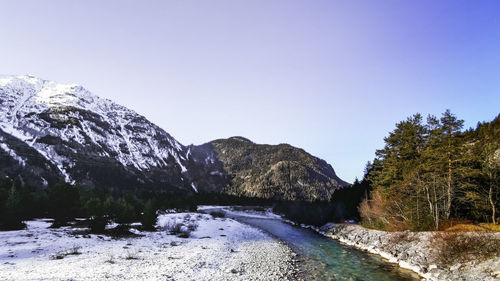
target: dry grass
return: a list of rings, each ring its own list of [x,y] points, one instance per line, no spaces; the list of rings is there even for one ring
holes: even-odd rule
[[[479,226],[489,229],[491,231],[496,232],[500,232],[500,224],[484,223],[480,223]]]
[[[467,233],[454,231],[456,232],[436,232],[431,239],[431,243],[438,249],[438,256],[435,257],[435,262],[446,266],[458,263],[465,263],[474,260],[483,260],[494,257],[500,257],[500,239],[488,233],[478,232]]]
[[[449,227],[444,230],[447,232],[500,232],[500,225],[489,224],[485,223],[480,223],[482,224],[459,224]]]

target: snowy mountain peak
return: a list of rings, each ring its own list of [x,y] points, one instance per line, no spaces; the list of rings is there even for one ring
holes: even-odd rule
[[[70,182],[85,175],[74,176],[72,170],[78,170],[78,166],[102,158],[109,162],[116,161],[122,165],[121,169],[140,171],[160,168],[168,170],[172,168],[186,173],[184,147],[166,132],[135,112],[106,99],[98,97],[78,84],[62,84],[26,75],[28,76],[6,76],[0,78],[0,129],[24,142],[34,148],[61,171]],[[177,182],[182,183],[183,179],[178,177]],[[82,151],[86,152],[82,159]],[[147,182],[148,178],[140,180]],[[22,160],[22,154],[18,158]]]
[[[61,105],[68,105],[73,104],[78,101],[78,97],[75,94],[76,90],[84,89],[80,86],[76,84],[67,85],[45,80],[29,75],[22,76],[6,76],[0,78],[0,87],[7,89],[14,89],[13,94],[25,99],[26,100],[33,98],[40,104],[46,104],[50,106]],[[88,96],[90,94],[87,90]]]
[[[82,109],[89,110],[102,114],[110,110],[130,111],[108,100],[100,98],[78,84],[62,84],[52,81],[42,79],[28,75],[23,76],[5,76],[0,78],[0,86],[2,98],[4,98],[12,100],[11,105],[14,105],[15,110],[9,113],[13,116],[19,110],[27,109],[32,110],[34,109],[38,111],[56,107],[74,107]]]

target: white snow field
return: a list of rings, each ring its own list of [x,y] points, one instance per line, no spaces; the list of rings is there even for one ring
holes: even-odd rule
[[[291,280],[294,272],[293,259],[294,254],[287,246],[259,230],[227,218],[214,218],[208,214],[190,213],[173,213],[159,216],[158,220],[159,232],[142,232],[133,230],[142,237],[117,239],[102,235],[75,234],[79,229],[64,227],[57,229],[50,229],[48,220],[27,221],[27,230],[0,232],[0,280]],[[177,223],[184,223],[183,229],[197,227],[188,238],[181,238],[172,234],[166,229]]]

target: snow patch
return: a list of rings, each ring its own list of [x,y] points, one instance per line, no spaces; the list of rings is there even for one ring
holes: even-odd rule
[[[6,152],[13,158],[17,161],[18,161],[19,164],[24,167],[26,164],[25,160],[16,154],[15,151],[9,148],[6,143],[0,143],[0,148],[1,148]],[[0,137],[0,141],[3,141],[3,138]]]
[[[191,186],[196,193],[198,193],[198,190],[194,183],[192,181]]]

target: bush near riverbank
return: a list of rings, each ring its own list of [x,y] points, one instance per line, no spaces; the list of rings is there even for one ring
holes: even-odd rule
[[[479,232],[435,232],[428,243],[439,250],[436,253],[434,258],[436,263],[445,266],[450,266],[456,263],[466,263],[472,261],[481,261],[493,258],[500,258],[500,240],[498,235],[491,235],[487,233]]]

